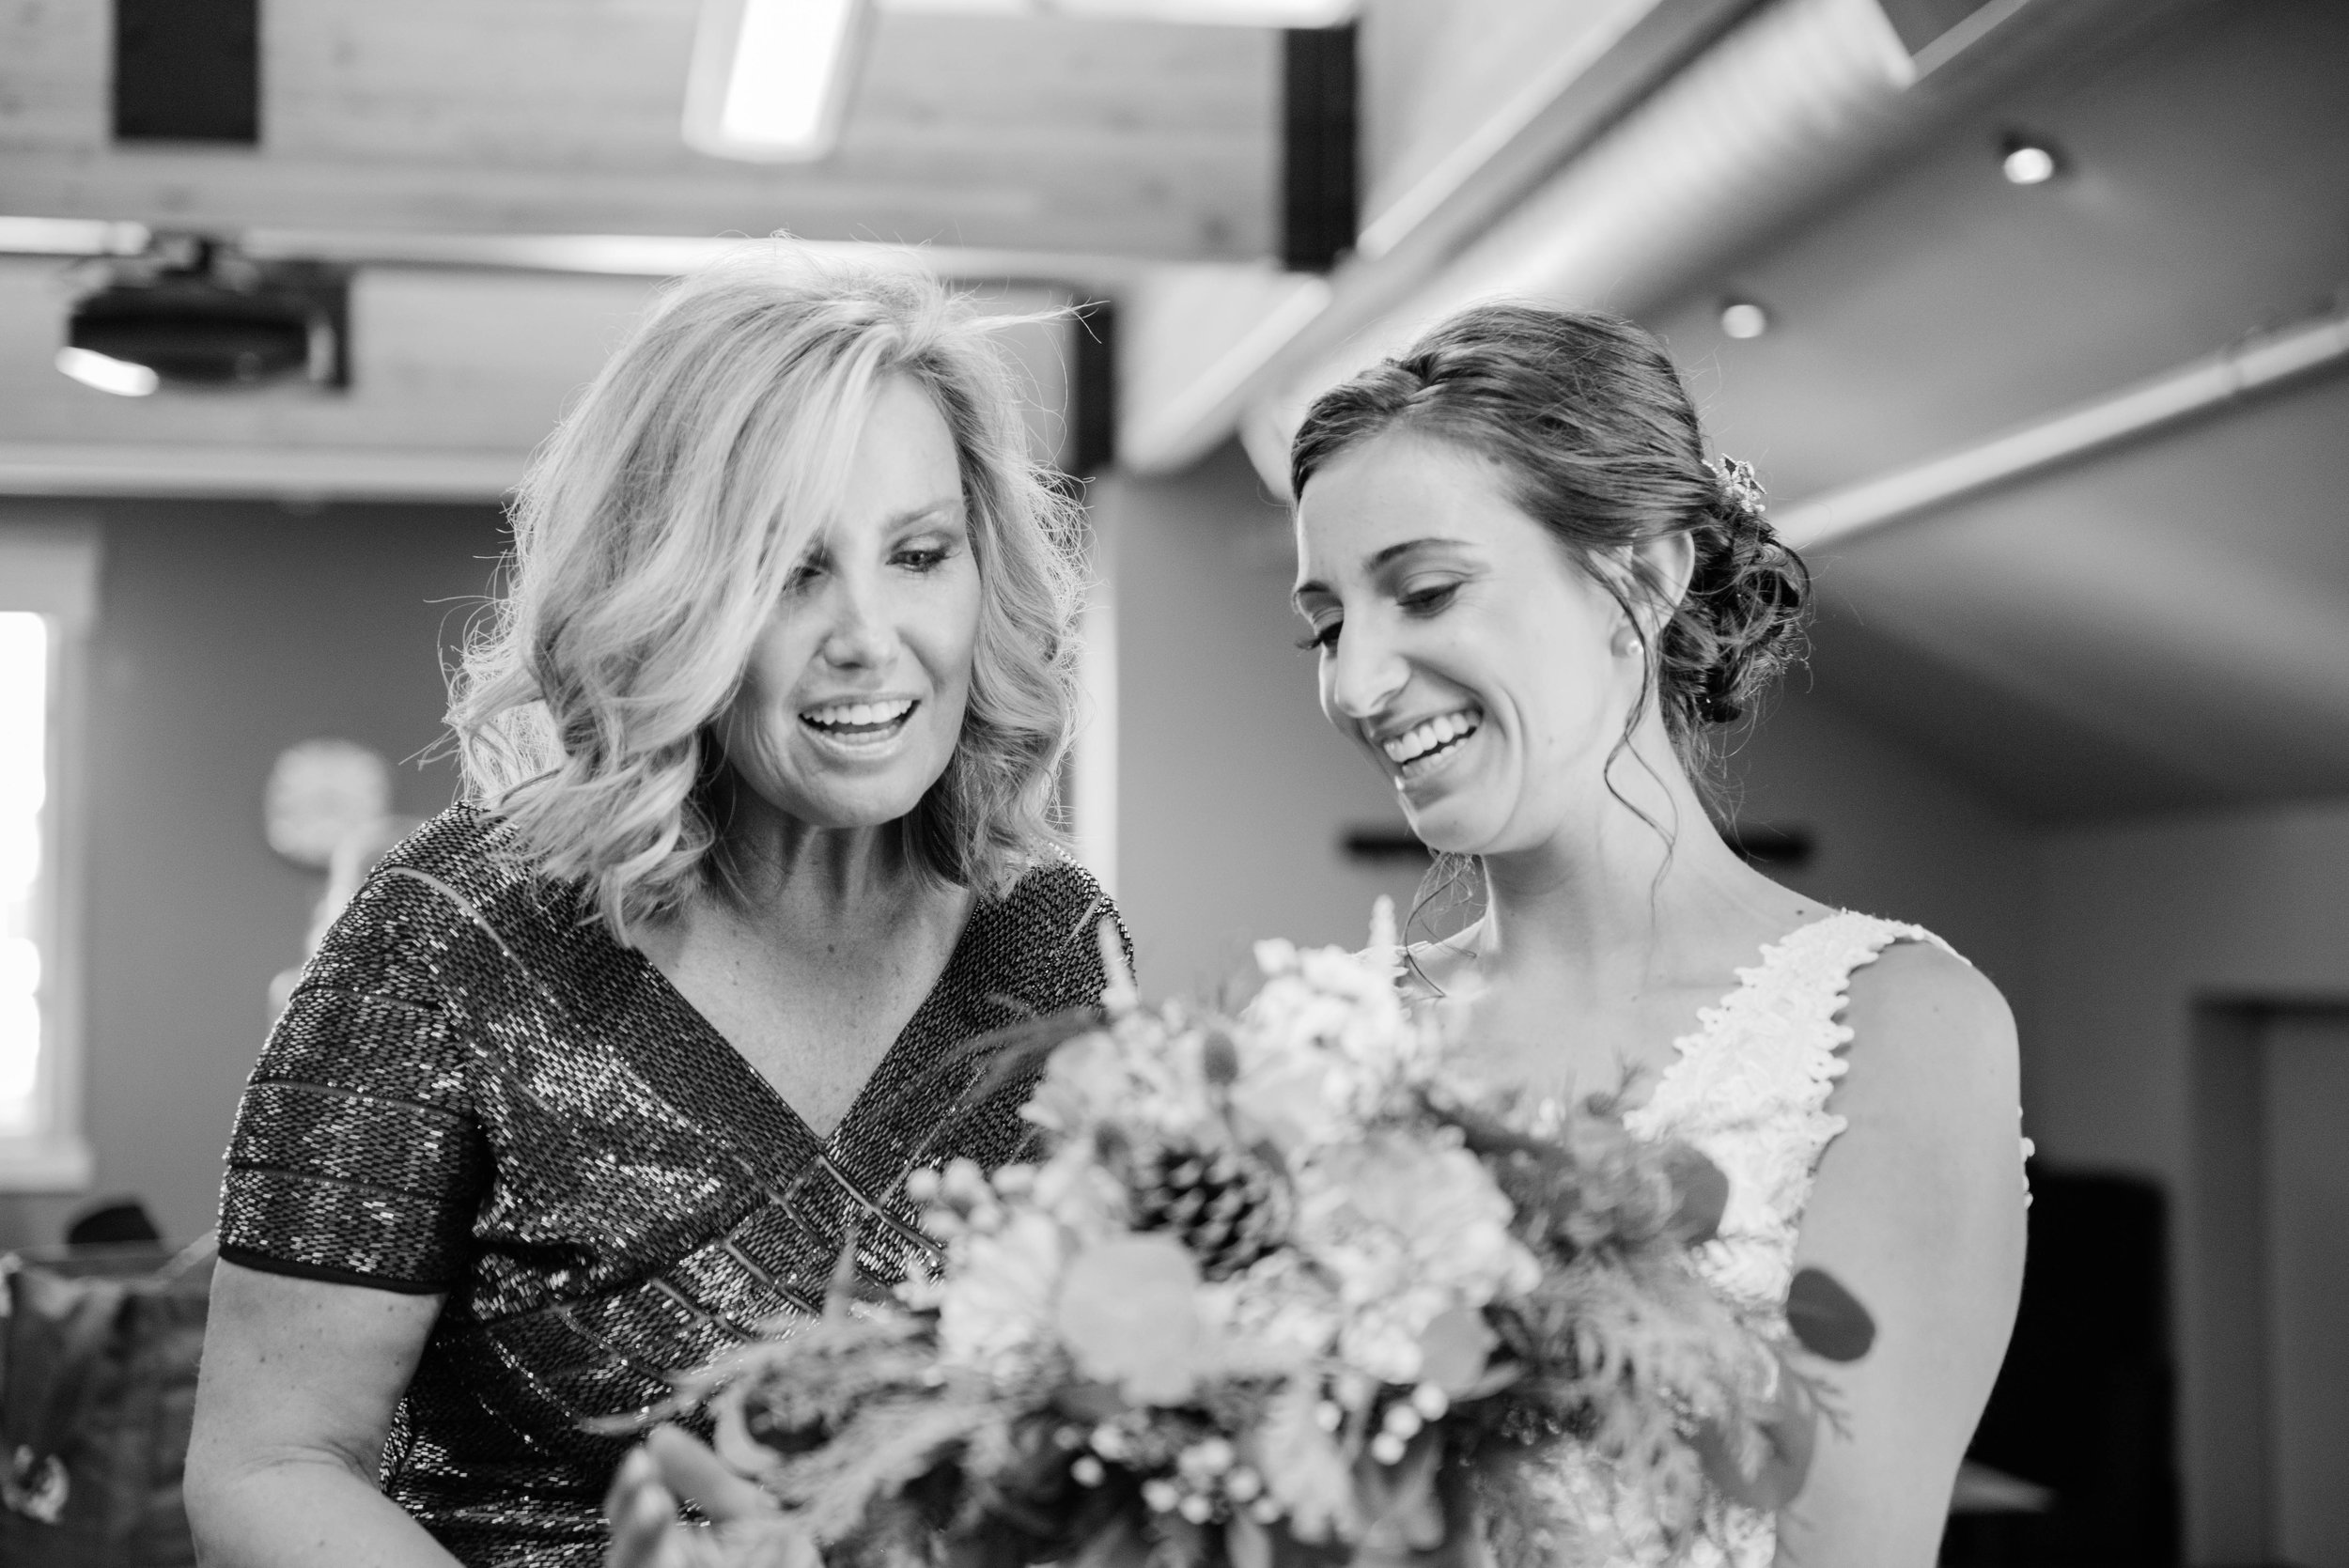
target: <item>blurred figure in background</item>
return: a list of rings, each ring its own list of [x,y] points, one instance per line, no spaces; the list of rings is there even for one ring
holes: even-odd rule
[[[418,818],[386,814],[339,837],[328,860],[325,889],[314,910],[303,946],[304,962],[320,949],[334,924],[384,856],[423,824]],[[298,964],[272,976],[269,993],[269,1014],[272,1020],[282,1015],[302,977],[303,965]]]

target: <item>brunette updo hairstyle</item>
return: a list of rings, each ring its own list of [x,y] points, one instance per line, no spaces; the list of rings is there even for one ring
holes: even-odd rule
[[[1504,302],[1472,307],[1439,324],[1404,353],[1324,394],[1312,405],[1292,445],[1291,493],[1300,496],[1316,471],[1342,453],[1385,432],[1407,430],[1489,460],[1513,504],[1546,528],[1614,598],[1648,644],[1646,680],[1682,762],[1700,777],[1713,759],[1712,731],[1745,716],[1765,689],[1798,655],[1810,579],[1802,562],[1766,522],[1749,468],[1704,459],[1697,416],[1678,375],[1657,340],[1635,324],[1610,316]],[[1694,546],[1694,572],[1678,601],[1630,546],[1686,533]]]

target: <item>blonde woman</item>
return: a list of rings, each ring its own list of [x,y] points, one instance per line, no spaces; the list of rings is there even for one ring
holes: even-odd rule
[[[765,1317],[817,1304],[845,1246],[879,1280],[922,1243],[904,1172],[957,1154],[1000,1163],[1019,1145],[1020,1086],[973,1104],[983,1064],[957,1048],[1014,1020],[1097,1001],[1100,891],[1054,847],[1048,794],[1071,730],[1073,590],[1063,505],[1026,458],[1016,406],[986,324],[910,272],[827,269],[775,246],[677,286],[622,348],[538,458],[517,504],[510,592],[459,675],[451,712],[470,790],[384,860],[313,959],[245,1092],[223,1191],[220,1265],[187,1477],[187,1506],[207,1564],[591,1565],[605,1549],[599,1502],[627,1445],[582,1426],[662,1397],[665,1374],[708,1360]]]

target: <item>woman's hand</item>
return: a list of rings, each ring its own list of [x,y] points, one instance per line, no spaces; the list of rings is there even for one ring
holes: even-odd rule
[[[759,1568],[822,1568],[814,1542],[790,1525],[775,1503],[754,1484],[730,1470],[713,1451],[676,1426],[655,1427],[621,1465],[605,1498],[604,1512],[612,1531],[605,1568],[699,1568],[726,1561],[726,1536],[756,1539],[749,1560]],[[693,1503],[718,1528],[717,1538],[684,1525],[677,1516],[680,1498]]]

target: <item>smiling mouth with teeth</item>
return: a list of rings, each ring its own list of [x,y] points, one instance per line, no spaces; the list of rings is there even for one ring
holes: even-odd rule
[[[836,703],[802,711],[800,721],[821,733],[841,737],[870,737],[892,732],[903,725],[917,704],[910,698],[898,698],[874,702]]]
[[[1381,743],[1383,753],[1399,769],[1411,770],[1426,765],[1454,750],[1481,728],[1483,714],[1472,707],[1429,719]]]

